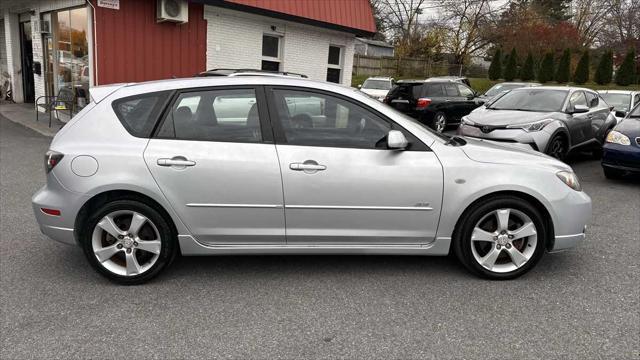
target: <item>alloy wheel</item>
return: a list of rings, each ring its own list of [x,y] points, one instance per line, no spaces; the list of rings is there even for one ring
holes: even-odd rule
[[[476,224],[471,235],[471,248],[475,261],[487,270],[498,273],[507,273],[518,269],[525,265],[533,256],[537,246],[537,232],[536,227],[531,218],[521,211],[510,208],[503,208],[491,212],[482,217]]]
[[[437,114],[435,120],[435,129],[438,133],[442,133],[445,129],[446,125],[446,119],[445,115],[440,113],[441,114]]]
[[[161,239],[158,229],[149,218],[137,212],[128,210],[120,210],[109,213],[96,224],[92,236],[92,249],[97,260],[104,268],[115,274],[123,276],[135,276],[146,272],[155,264],[161,251]]]

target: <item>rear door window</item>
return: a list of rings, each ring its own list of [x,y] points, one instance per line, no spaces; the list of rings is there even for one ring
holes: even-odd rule
[[[458,97],[459,95],[457,85],[452,83],[453,84],[445,84],[443,85],[445,92],[446,96],[453,97]]]
[[[441,84],[426,84],[425,87],[425,96],[432,97],[445,97],[445,93],[443,88]]]
[[[215,141],[228,142],[261,142],[262,140],[257,101],[254,89],[222,89],[187,92],[181,93],[171,107],[158,133],[159,138],[174,138],[184,140]]]
[[[127,131],[133,136],[146,138],[150,136],[154,128],[160,114],[168,98],[169,92],[157,92],[121,98],[112,103],[112,107],[118,118]]]

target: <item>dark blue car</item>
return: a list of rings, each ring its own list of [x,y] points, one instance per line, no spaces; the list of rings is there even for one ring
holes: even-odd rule
[[[602,165],[606,178],[618,178],[626,174],[631,174],[631,176],[640,177],[640,105],[638,105],[629,113],[630,114],[611,130],[607,136],[603,151]]]

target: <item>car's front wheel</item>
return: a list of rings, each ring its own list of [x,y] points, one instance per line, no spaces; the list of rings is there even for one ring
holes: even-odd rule
[[[530,270],[540,259],[544,255],[545,241],[548,233],[542,216],[538,210],[528,202],[520,198],[512,196],[499,196],[478,204],[466,211],[454,235],[453,251],[466,268],[479,275],[487,278],[500,280],[516,278]]]
[[[154,208],[142,202],[129,199],[110,201],[102,205],[94,212],[82,226],[80,238],[83,249],[90,263],[97,271],[111,280],[122,284],[131,285],[145,282],[156,276],[171,263],[177,252],[175,237],[167,220]]]
[[[568,146],[567,142],[564,137],[560,135],[555,135],[551,140],[548,145],[545,153],[559,160],[564,161],[568,152]]]

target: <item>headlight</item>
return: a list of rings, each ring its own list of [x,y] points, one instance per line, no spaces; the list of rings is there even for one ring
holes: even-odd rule
[[[530,123],[513,125],[508,125],[507,128],[513,128],[522,129],[528,132],[539,131],[543,129],[546,125],[554,121],[554,119],[546,119],[542,120]]]
[[[607,134],[606,142],[611,143],[622,145],[630,145],[631,143],[629,137],[617,131],[612,131]]]
[[[561,180],[568,186],[574,190],[576,191],[580,191],[582,190],[579,182],[577,177],[574,172],[566,171],[561,171],[557,173],[556,172],[557,177]]]
[[[473,121],[469,120],[468,116],[463,116],[461,119],[461,124],[466,125],[468,125],[472,126],[476,124]]]

